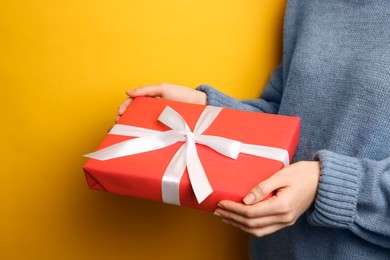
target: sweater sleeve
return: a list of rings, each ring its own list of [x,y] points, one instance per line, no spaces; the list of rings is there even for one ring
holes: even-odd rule
[[[282,96],[283,78],[282,71],[282,66],[279,66],[272,74],[270,79],[267,84],[260,98],[259,99],[245,100],[242,101],[229,96],[207,85],[202,85],[196,88],[201,91],[207,93],[207,104],[210,105],[222,107],[227,107],[240,110],[245,110],[249,111],[271,113],[275,114],[278,113],[281,100]]]
[[[318,152],[315,156],[321,163],[321,171],[320,182],[317,196],[315,202],[314,209],[309,215],[309,220],[311,224],[319,226],[348,229],[358,236],[370,242],[386,248],[390,248],[390,157],[379,161],[375,161],[367,159],[360,159],[342,155],[325,150]]]

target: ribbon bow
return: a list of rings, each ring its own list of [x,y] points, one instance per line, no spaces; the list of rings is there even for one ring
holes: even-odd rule
[[[288,151],[283,149],[258,145],[244,144],[238,141],[222,137],[202,134],[212,123],[221,111],[222,108],[210,106],[206,106],[197,122],[193,132],[192,132],[182,116],[171,108],[167,106],[157,119],[172,129],[171,130],[161,131],[125,125],[116,124],[108,134],[114,134],[127,136],[140,137],[118,143],[89,154],[84,155],[87,157],[102,160],[106,160],[150,151],[163,148],[171,145],[177,142],[184,142],[170,162],[163,176],[162,183],[162,199],[164,203],[180,205],[179,188],[181,178],[186,168],[188,169],[189,179],[197,200],[199,204],[208,197],[213,191],[198,155],[195,143],[206,145],[217,152],[233,159],[237,159],[239,152],[281,161],[287,166],[289,162]]]

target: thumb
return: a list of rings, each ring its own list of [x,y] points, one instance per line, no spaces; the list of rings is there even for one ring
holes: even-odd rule
[[[279,171],[264,181],[255,186],[248,194],[244,197],[243,202],[248,205],[257,203],[265,199],[270,195],[276,190],[282,187],[282,183],[283,179],[280,171]]]

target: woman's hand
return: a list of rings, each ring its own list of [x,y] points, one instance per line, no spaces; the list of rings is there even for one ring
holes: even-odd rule
[[[317,161],[302,161],[289,165],[276,173],[268,179],[258,185],[249,192],[243,200],[245,204],[228,201],[222,201],[218,204],[218,208],[213,214],[222,217],[223,221],[258,237],[267,235],[285,227],[293,225],[299,217],[302,214],[308,209],[315,199],[318,187],[320,172],[320,163]],[[275,195],[267,200],[261,201],[271,193]]]
[[[129,97],[121,103],[118,109],[118,115],[115,121],[118,121],[120,117],[125,111],[132,101],[133,98],[140,96],[145,96],[165,99],[190,103],[201,104],[206,104],[207,98],[206,93],[192,89],[188,87],[166,83],[159,83],[161,84],[150,85],[141,87],[131,90],[127,90],[126,93]]]

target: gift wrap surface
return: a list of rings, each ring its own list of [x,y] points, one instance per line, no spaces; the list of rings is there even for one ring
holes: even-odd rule
[[[210,211],[214,211],[218,202],[226,199],[238,202],[242,202],[243,197],[256,185],[284,167],[284,164],[280,161],[242,153],[239,154],[237,159],[232,159],[221,154],[204,145],[196,144],[198,155],[213,191],[204,201],[199,204],[193,192],[186,168],[180,182],[179,194],[180,205]],[[162,181],[165,171],[175,154],[185,142],[178,142],[167,147],[142,153],[104,160],[89,159],[84,166],[84,170],[88,186],[93,189],[129,196],[153,200],[162,201]],[[288,151],[289,160],[291,160],[299,140],[299,118],[293,117],[235,110],[224,107],[211,124],[202,134],[207,135],[213,135],[238,141],[243,143],[281,148]],[[164,109],[168,106],[181,115],[192,131],[206,106],[202,105],[184,103],[144,97],[139,97],[134,100],[117,123],[161,131],[172,130],[157,119]],[[97,150],[102,149],[129,139],[138,138],[112,134],[108,134]]]

